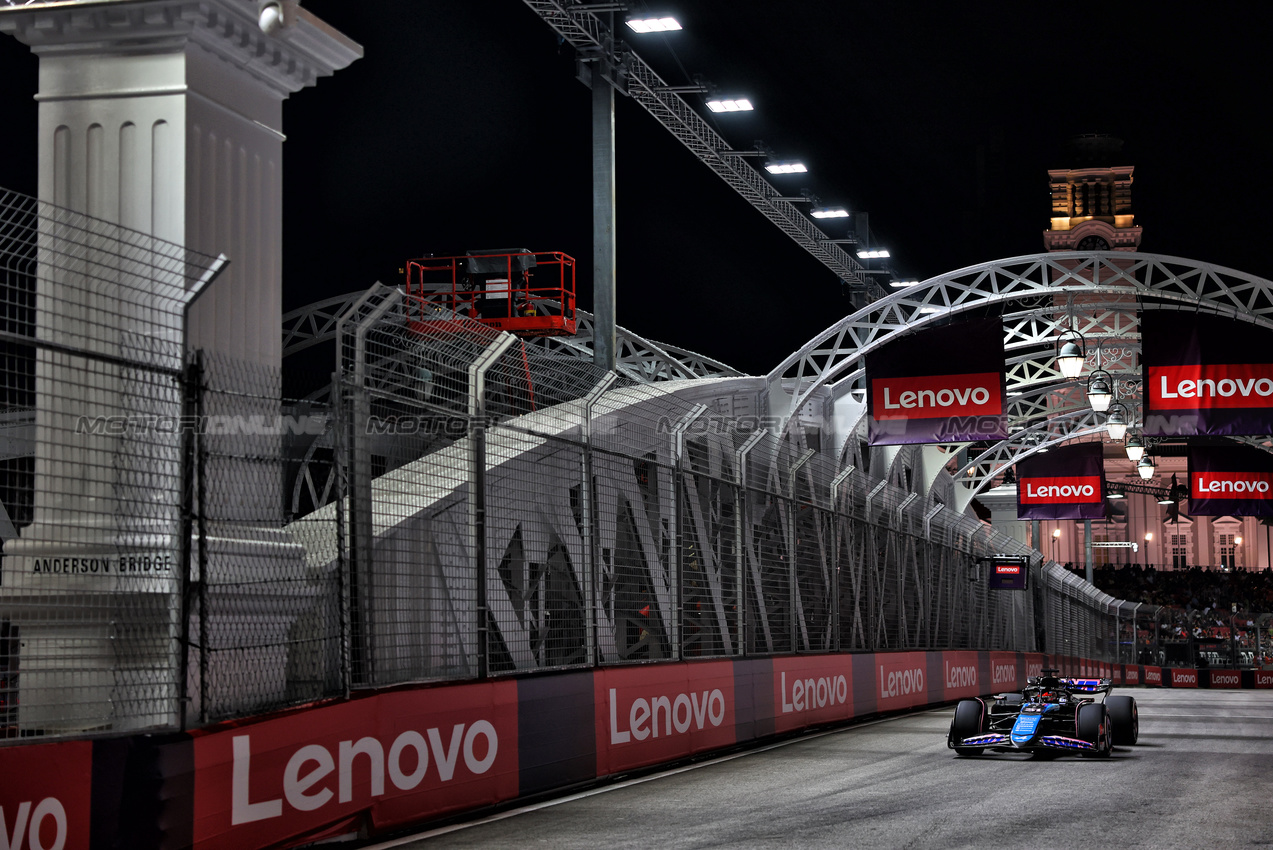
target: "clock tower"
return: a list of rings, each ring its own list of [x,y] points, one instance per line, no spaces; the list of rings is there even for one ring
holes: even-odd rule
[[[1050,251],[1136,251],[1140,243],[1142,229],[1134,224],[1131,203],[1133,166],[1107,166],[1121,150],[1122,141],[1105,135],[1084,135],[1073,140],[1070,147],[1073,162],[1079,167],[1052,170],[1048,171],[1052,206],[1049,230],[1044,232],[1045,247]]]

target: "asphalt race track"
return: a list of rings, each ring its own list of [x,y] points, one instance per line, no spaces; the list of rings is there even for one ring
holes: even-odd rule
[[[1011,753],[959,759],[944,744],[953,707],[866,723],[611,786],[472,823],[378,844],[377,848],[496,847],[599,848],[815,847],[922,848],[1071,846],[1198,848],[1265,846],[1273,844],[1273,691],[1122,690],[1137,697],[1142,732],[1138,746],[1116,748],[1110,760],[1069,757],[1046,760]]]

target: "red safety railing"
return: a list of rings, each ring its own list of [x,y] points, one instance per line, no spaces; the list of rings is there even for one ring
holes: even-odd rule
[[[560,252],[492,251],[470,253],[463,256],[418,258],[408,261],[406,268],[406,292],[422,319],[437,306],[443,306],[457,314],[522,337],[567,335],[576,333],[575,259]]]

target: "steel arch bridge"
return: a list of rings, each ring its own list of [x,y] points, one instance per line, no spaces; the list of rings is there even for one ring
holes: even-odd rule
[[[1056,252],[998,260],[949,272],[874,302],[825,329],[768,373],[771,414],[785,418],[788,437],[800,439],[797,412],[817,397],[829,393],[830,401],[865,398],[865,357],[896,337],[959,317],[997,315],[1002,318],[1011,438],[974,449],[953,475],[969,489],[969,498],[987,487],[1007,466],[1048,446],[1072,440],[1095,439],[1104,431],[1103,416],[1090,409],[1082,383],[1064,379],[1053,363],[1057,336],[1076,329],[1088,340],[1088,365],[1106,369],[1114,379],[1119,399],[1133,411],[1140,400],[1140,312],[1146,310],[1188,310],[1224,316],[1259,327],[1273,329],[1273,282],[1239,271],[1189,259],[1132,252]],[[1267,448],[1267,436],[1240,439]]]

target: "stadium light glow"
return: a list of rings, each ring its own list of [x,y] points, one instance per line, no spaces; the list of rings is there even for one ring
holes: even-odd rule
[[[847,218],[849,215],[848,211],[841,207],[833,207],[831,208],[822,208],[812,210],[811,215],[815,218],[819,219],[842,218]]]
[[[750,111],[755,108],[749,100],[742,98],[736,99],[723,99],[711,100],[707,102],[707,106],[712,112],[721,113],[728,113],[744,111]]]
[[[802,162],[777,162],[769,163],[764,166],[765,170],[773,174],[807,173],[808,169]]]
[[[643,34],[648,33],[678,31],[682,29],[681,25],[674,17],[655,17],[657,18],[631,19],[626,21],[627,26],[637,33]]]
[[[888,258],[891,256],[888,250],[880,249],[874,250],[859,250],[857,253],[858,258],[863,259],[873,259]]]

